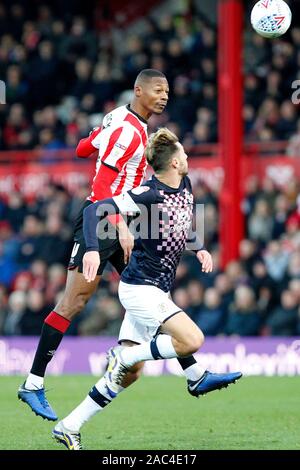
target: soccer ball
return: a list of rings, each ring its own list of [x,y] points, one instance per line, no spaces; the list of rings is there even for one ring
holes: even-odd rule
[[[251,23],[255,31],[260,35],[267,38],[276,38],[284,34],[290,26],[292,17],[291,10],[285,1],[281,0],[259,0],[254,6],[251,13]]]

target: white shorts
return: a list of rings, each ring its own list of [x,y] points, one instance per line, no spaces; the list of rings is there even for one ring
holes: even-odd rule
[[[140,343],[151,340],[157,333],[162,323],[181,310],[171,299],[169,294],[154,286],[140,285],[133,285],[122,282],[119,283],[119,299],[126,311],[124,319],[122,323],[119,335],[119,341],[129,340],[136,343]]]

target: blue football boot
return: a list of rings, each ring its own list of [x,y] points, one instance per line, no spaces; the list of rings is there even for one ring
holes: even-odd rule
[[[25,381],[24,384],[19,387],[18,392],[18,398],[29,405],[29,406],[35,414],[40,416],[50,421],[56,421],[58,418],[56,414],[49,404],[47,400],[45,395],[45,391],[44,387],[40,389],[34,390],[30,390],[25,388]]]
[[[212,373],[206,370],[203,375],[198,381],[194,381],[188,380],[188,392],[192,395],[198,397],[212,391],[219,389],[226,388],[229,384],[233,383],[242,377],[242,373],[240,372],[227,373],[223,374],[219,373]]]

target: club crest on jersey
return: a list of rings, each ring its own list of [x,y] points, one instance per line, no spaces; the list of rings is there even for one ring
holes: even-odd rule
[[[169,306],[165,303],[163,302],[159,304],[158,303],[157,308],[160,312],[160,313],[164,314],[167,313],[168,307]]]
[[[143,193],[148,191],[150,188],[147,186],[141,186],[137,187],[131,190],[132,193],[136,195],[139,195]]]
[[[103,125],[102,127],[105,129],[105,128],[109,127],[112,121],[112,115],[111,113],[109,114],[104,118]]]
[[[115,142],[115,147],[117,147],[125,151],[127,148],[127,147],[123,145],[118,142],[116,144]]]

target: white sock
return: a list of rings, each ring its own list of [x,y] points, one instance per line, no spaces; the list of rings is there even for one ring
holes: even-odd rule
[[[204,373],[205,372],[204,368],[201,367],[200,364],[196,363],[194,364],[193,364],[184,370],[183,371],[187,379],[192,381],[196,381],[200,379]]]
[[[175,350],[172,341],[172,337],[168,335],[164,334],[159,334],[161,335],[158,335],[155,341],[159,354],[162,358],[166,358],[166,359],[178,357],[178,355]]]
[[[95,386],[99,392],[100,393],[107,398],[111,399],[110,395],[108,393],[106,384],[106,380],[104,376],[95,384]],[[124,390],[125,390],[124,388],[120,386],[119,389],[120,389],[118,393],[120,393]]]
[[[63,423],[65,427],[71,431],[79,432],[81,426],[97,413],[103,409],[88,395],[67,417],[63,419]]]
[[[88,421],[96,414],[105,408],[101,406],[93,399],[88,395],[67,417],[63,419],[63,423],[66,428],[72,431],[78,432],[84,423]],[[103,376],[95,385],[100,394],[107,398],[108,405],[112,400],[107,391],[105,378]]]
[[[29,390],[36,390],[42,388],[43,388],[44,382],[44,377],[41,377],[30,373],[27,378],[25,384],[25,388]]]
[[[171,336],[167,335],[159,335],[157,338],[149,342],[143,343],[139,345],[131,347],[126,347],[122,350],[120,354],[122,363],[127,367],[129,367],[138,362],[156,359],[167,358],[173,358],[178,356],[175,350],[173,345]],[[154,354],[157,350],[158,355]]]

